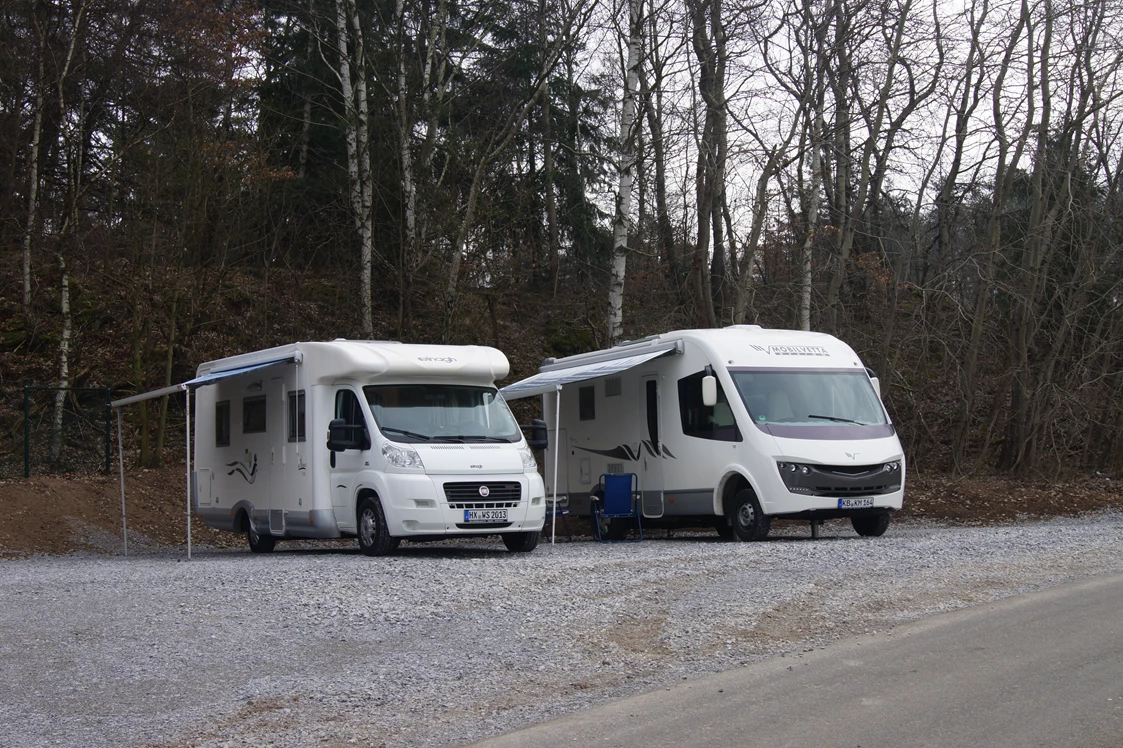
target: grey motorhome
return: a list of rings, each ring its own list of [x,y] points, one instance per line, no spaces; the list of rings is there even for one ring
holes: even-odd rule
[[[278,539],[357,537],[361,550],[371,556],[392,552],[403,539],[423,541],[458,535],[500,535],[510,551],[531,551],[537,546],[545,515],[544,487],[534,458],[512,414],[493,384],[508,374],[509,364],[503,353],[491,347],[418,345],[384,342],[338,340],[291,344],[201,364],[196,376],[194,510],[205,523],[220,530],[246,533],[253,552],[269,552]]]
[[[889,527],[891,512],[902,507],[906,458],[880,397],[878,383],[849,346],[831,335],[739,325],[720,329],[674,331],[590,353],[546,360],[538,374],[500,390],[507,400],[539,394],[551,439],[545,461],[547,486],[557,480],[557,500],[575,515],[589,515],[601,489],[601,474],[629,472],[637,474],[644,527],[713,525],[721,536],[754,541],[767,537],[773,518],[809,520],[816,535],[819,520],[848,517],[859,535],[880,536]],[[622,523],[607,530],[618,534],[627,528]]]

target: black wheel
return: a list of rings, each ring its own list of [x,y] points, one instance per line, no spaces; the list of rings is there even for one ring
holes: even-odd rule
[[[369,556],[379,556],[386,555],[394,551],[400,543],[400,539],[390,535],[380,501],[376,498],[368,497],[361,501],[357,513],[358,537],[360,549],[363,553]]]
[[[718,517],[715,523],[715,528],[720,538],[725,540],[729,540],[733,538],[733,529],[730,525],[725,517]]]
[[[504,544],[509,551],[525,553],[532,551],[537,547],[540,537],[540,531],[533,531],[529,532],[503,533],[502,537]]]
[[[732,535],[735,540],[742,541],[760,541],[766,538],[770,530],[771,518],[763,513],[753,491],[749,489],[743,489],[734,496],[732,503]]]
[[[269,553],[274,550],[276,543],[276,538],[272,535],[261,535],[256,531],[252,522],[247,519],[247,537],[250,549],[255,553]]]
[[[868,537],[879,537],[885,533],[889,526],[891,520],[891,516],[889,512],[883,512],[879,513],[851,517],[851,523],[856,533],[861,536]]]

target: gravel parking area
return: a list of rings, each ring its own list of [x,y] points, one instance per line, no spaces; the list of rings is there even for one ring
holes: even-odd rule
[[[0,561],[0,746],[461,745],[619,696],[636,694],[780,654],[795,655],[845,637],[884,630],[905,621],[1086,576],[1123,571],[1123,514],[993,527],[947,527],[915,522],[896,524],[880,539],[858,538],[845,523],[827,523],[815,542],[804,525],[761,544],[728,544],[706,535],[653,533],[646,542],[603,545],[580,538],[524,554],[508,554],[498,540],[403,546],[395,556],[369,559],[347,545],[280,547],[273,555],[197,548],[190,563],[181,552],[121,557],[78,555]]]

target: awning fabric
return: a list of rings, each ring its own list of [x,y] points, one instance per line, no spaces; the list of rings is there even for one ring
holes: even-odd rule
[[[295,357],[288,357],[217,372],[212,372],[182,383],[125,398],[111,402],[111,407],[116,408],[165,395],[194,389],[233,377],[269,367],[293,362]]]
[[[663,348],[655,351],[650,350],[635,355],[542,372],[500,389],[500,392],[508,401],[555,391],[565,384],[611,375],[632,368],[662,355],[670,353],[672,349]]]
[[[194,389],[233,377],[269,367],[293,362],[295,358],[291,357],[284,358],[223,371],[212,372],[183,383],[186,388]]]

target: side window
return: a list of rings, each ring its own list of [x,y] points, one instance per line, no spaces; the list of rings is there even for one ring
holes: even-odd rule
[[[306,421],[305,417],[306,407],[305,390],[288,392],[288,442],[306,441]]]
[[[370,435],[360,403],[359,399],[353,391],[346,389],[342,389],[336,392],[335,405],[335,419],[343,419],[345,426],[346,438],[356,443],[358,449],[370,449],[371,444]],[[332,465],[336,465],[333,460]]]
[[[335,412],[335,418],[344,420],[345,424],[349,426],[366,426],[365,421],[359,401],[355,393],[350,390],[341,390],[336,393]]]
[[[216,402],[215,407],[215,441],[216,447],[220,447],[229,446],[231,437],[230,406],[230,400]]]
[[[578,391],[579,399],[579,419],[582,421],[595,420],[595,386],[580,387]]]
[[[741,441],[742,437],[720,382],[717,386],[717,403],[710,408],[702,404],[702,380],[705,375],[705,370],[678,380],[679,407],[682,430],[685,435],[700,438],[724,441]]]
[[[266,431],[266,396],[256,396],[243,399],[243,433],[258,433]]]

